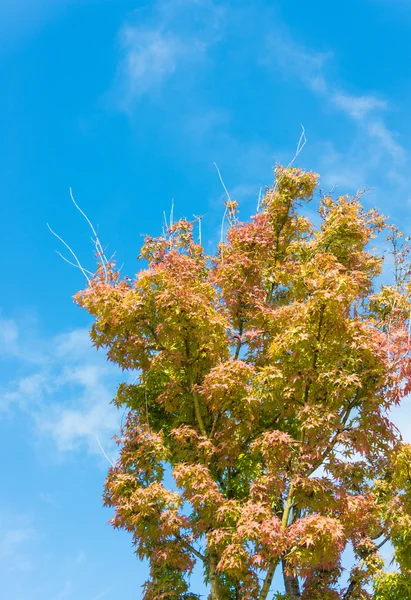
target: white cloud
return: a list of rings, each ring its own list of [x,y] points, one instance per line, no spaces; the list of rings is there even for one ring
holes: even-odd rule
[[[180,68],[199,63],[205,58],[207,49],[219,39],[219,30],[223,11],[210,0],[188,0],[184,2],[179,0],[171,2],[163,0],[154,5],[149,12],[149,19],[142,10],[136,11],[135,15],[123,26],[119,33],[119,41],[122,57],[120,61],[113,91],[114,102],[120,110],[130,113],[136,101],[146,94],[160,89]]]
[[[72,590],[72,584],[70,580],[68,580],[64,583],[63,587],[59,593],[55,596],[54,600],[65,600],[65,599],[70,597]]]
[[[14,354],[16,350],[18,343],[18,330],[16,324],[13,320],[9,319],[0,319],[0,350],[1,354],[10,353]]]
[[[328,90],[328,85],[324,75],[324,67],[327,61],[332,57],[332,53],[319,52],[305,47],[297,43],[284,33],[274,35],[270,34],[267,38],[266,53],[262,62],[268,66],[278,66],[287,73],[297,77],[310,89],[317,93],[324,93]]]
[[[35,568],[32,559],[28,552],[28,548],[32,541],[36,540],[37,534],[33,527],[29,524],[25,518],[8,512],[0,511],[0,563],[2,567],[1,571],[4,573],[14,573],[31,571]]]
[[[367,125],[367,129],[370,137],[374,138],[381,148],[383,149],[400,163],[403,163],[405,156],[405,150],[395,139],[396,136],[390,131],[381,119],[372,119]]]
[[[10,359],[18,359],[19,370],[24,372],[9,381],[3,383],[0,395],[0,414],[9,419],[17,410],[31,417],[37,436],[51,438],[59,451],[64,452],[84,447],[93,453],[101,453],[96,436],[106,445],[118,429],[119,413],[110,403],[120,379],[119,369],[107,362],[104,352],[99,353],[92,346],[86,329],[77,329],[46,340],[38,336],[27,340],[23,339],[16,344],[24,335],[20,332],[16,322],[7,321],[8,325],[9,353],[5,355]],[[37,362],[33,363],[30,358],[37,350]],[[21,346],[25,348],[24,354],[20,350]]]
[[[369,182],[369,176],[377,174],[382,164],[387,169],[388,165],[393,180],[400,181],[399,171],[404,166],[405,150],[397,140],[397,135],[389,129],[382,114],[390,107],[384,99],[368,94],[353,95],[337,84],[333,80],[326,72],[327,65],[332,57],[331,53],[317,52],[300,44],[286,34],[267,38],[266,55],[263,62],[270,67],[278,67],[285,73],[298,79],[325,103],[340,111],[356,124],[356,131],[350,148],[342,153],[336,150],[332,142],[326,142],[327,151],[324,155],[321,165],[326,173],[324,178],[329,182],[353,186],[353,180],[361,181],[364,186]],[[387,165],[387,158],[392,162]]]
[[[339,91],[332,96],[332,102],[354,119],[361,121],[368,116],[370,112],[377,110],[386,110],[388,107],[386,101],[370,96],[355,96]]]
[[[120,68],[120,75],[123,84],[122,91],[124,95],[122,102],[125,107],[131,102],[154,88],[159,86],[175,72],[178,61],[184,57],[185,48],[178,38],[158,30],[146,30],[136,27],[126,26],[121,33],[122,43],[125,56]]]
[[[102,600],[102,599],[107,597],[107,596],[112,590],[112,588],[108,588],[103,591],[99,593],[91,599],[94,600]]]
[[[44,360],[44,341],[37,339],[34,344],[33,335],[33,318],[29,315],[25,315],[18,324],[14,319],[0,317],[0,359],[20,359],[24,362],[38,364]],[[24,331],[25,339],[23,340],[21,336],[21,331]]]

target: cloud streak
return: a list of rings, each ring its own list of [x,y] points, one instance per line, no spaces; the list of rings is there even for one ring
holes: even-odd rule
[[[0,511],[0,563],[2,566],[2,572],[15,575],[19,573],[31,572],[34,568],[34,564],[32,558],[28,552],[28,548],[33,541],[37,538],[37,533],[33,527],[24,519],[20,515],[12,514],[8,512]]]
[[[121,29],[118,36],[121,57],[112,93],[112,98],[119,109],[130,114],[136,103],[144,96],[160,90],[164,84],[174,76],[176,72],[190,66],[196,65],[205,60],[208,48],[218,41],[223,10],[210,0],[193,0],[168,2],[164,0],[154,5],[151,11],[146,12],[138,10]]]
[[[96,436],[106,443],[118,429],[119,421],[118,411],[110,404],[120,376],[116,367],[106,362],[103,354],[99,354],[91,345],[87,329],[77,329],[55,336],[48,340],[36,338],[25,340],[18,324],[12,320],[3,320],[0,327],[3,333],[3,360],[17,360],[23,373],[4,384],[0,397],[0,414],[5,418],[13,417],[17,411],[29,417],[39,438],[51,438],[60,452],[73,451],[83,447],[94,453],[101,453]],[[30,359],[37,347],[42,349],[38,351],[37,362],[33,363]]]
[[[328,106],[340,112],[355,124],[357,132],[349,152],[343,157],[330,141],[323,145],[324,157],[323,165],[328,172],[327,183],[357,184],[363,185],[370,173],[375,173],[382,163],[387,169],[386,160],[390,160],[391,175],[393,179],[399,179],[398,173],[404,167],[406,152],[403,146],[399,143],[397,134],[390,130],[386,123],[385,114],[390,107],[386,100],[367,94],[354,95],[335,83],[332,77],[327,75],[327,69],[333,58],[332,53],[318,52],[301,44],[286,34],[271,36],[266,40],[266,52],[263,62],[268,69],[276,68],[298,80],[310,91]],[[338,177],[333,182],[330,177]]]

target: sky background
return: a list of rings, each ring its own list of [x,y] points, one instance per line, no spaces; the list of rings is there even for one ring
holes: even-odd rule
[[[175,216],[204,215],[205,244],[209,251],[218,238],[224,200],[213,162],[217,162],[232,197],[239,200],[243,219],[254,212],[260,187],[272,183],[272,165],[292,160],[303,124],[308,141],[296,164],[321,173],[321,190],[344,194],[369,186],[365,204],[378,207],[410,235],[411,74],[411,0],[253,1],[170,0],[144,3],[128,0],[0,0],[0,177],[1,185],[0,262],[3,273],[0,300],[0,454],[3,463],[0,490],[0,584],[4,597],[16,600],[130,600],[140,598],[146,570],[134,557],[129,537],[108,527],[109,512],[100,505],[107,464],[96,438],[110,456],[114,451],[111,439],[122,417],[108,404],[122,375],[91,347],[88,337],[89,317],[72,303],[72,295],[84,285],[81,273],[63,262],[55,252],[65,250],[47,229],[46,222],[72,246],[86,267],[93,269],[93,250],[87,226],[70,201],[69,189],[99,229],[101,238],[129,276],[137,271],[141,234],[160,234],[164,209],[168,212],[174,197]],[[394,414],[406,438],[411,439],[411,406],[406,404]],[[200,577],[193,575],[193,591],[204,592]]]

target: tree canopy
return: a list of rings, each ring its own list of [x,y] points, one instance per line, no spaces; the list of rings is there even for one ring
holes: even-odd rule
[[[150,575],[143,592],[144,600],[193,599],[188,579],[196,561],[202,565],[212,600],[291,598],[307,600],[411,599],[411,450],[389,418],[389,410],[408,394],[410,382],[410,289],[407,239],[376,210],[366,210],[358,196],[320,197],[311,213],[304,207],[316,193],[318,176],[300,169],[277,167],[274,187],[267,189],[256,216],[240,223],[235,200],[227,200],[228,233],[211,257],[195,239],[195,223],[183,219],[169,226],[161,238],[146,237],[140,256],[146,262],[135,278],[121,277],[114,264],[101,257],[95,277],[74,299],[95,318],[90,334],[95,346],[106,348],[109,359],[124,369],[138,372],[135,383],[122,383],[113,402],[128,413],[118,438],[119,458],[106,477],[104,504],[114,508],[113,526],[131,532],[137,556],[150,562]],[[370,247],[378,235],[387,235],[388,259],[395,271],[390,284],[380,283],[385,255]],[[387,573],[378,550],[387,540],[393,545],[397,569]],[[351,546],[355,559],[344,582],[342,553]],[[282,568],[286,596],[271,586],[276,568]]]

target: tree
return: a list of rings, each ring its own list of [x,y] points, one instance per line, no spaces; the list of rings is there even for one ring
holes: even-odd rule
[[[287,597],[279,593],[274,597],[309,600],[411,598],[411,476],[411,446],[404,444],[388,413],[408,393],[410,377],[409,294],[408,245],[398,230],[391,226],[387,240],[393,248],[395,275],[392,285],[378,284],[384,261],[369,245],[387,227],[385,218],[375,210],[364,210],[359,195],[320,198],[316,228],[303,213],[303,205],[314,197],[318,175],[293,168],[276,167],[275,187],[267,190],[259,211],[248,223],[238,222],[236,201],[226,202],[229,230],[213,258],[193,238],[193,224],[183,219],[170,226],[162,238],[146,238],[140,255],[148,264],[134,279],[121,278],[114,265],[101,256],[97,273],[75,301],[95,318],[90,335],[96,347],[106,347],[109,359],[124,369],[138,371],[138,382],[120,384],[114,403],[127,409],[127,418],[117,440],[121,454],[106,478],[104,502],[114,509],[113,526],[131,532],[138,557],[150,561],[150,577],[144,587],[144,600],[194,598],[187,579],[197,560],[202,564],[212,600],[273,598],[272,581],[275,570],[281,565]],[[378,549],[389,539],[394,547],[399,571],[386,574]],[[342,552],[350,544],[356,557],[346,585],[340,584]],[[171,471],[175,485],[165,485]]]

